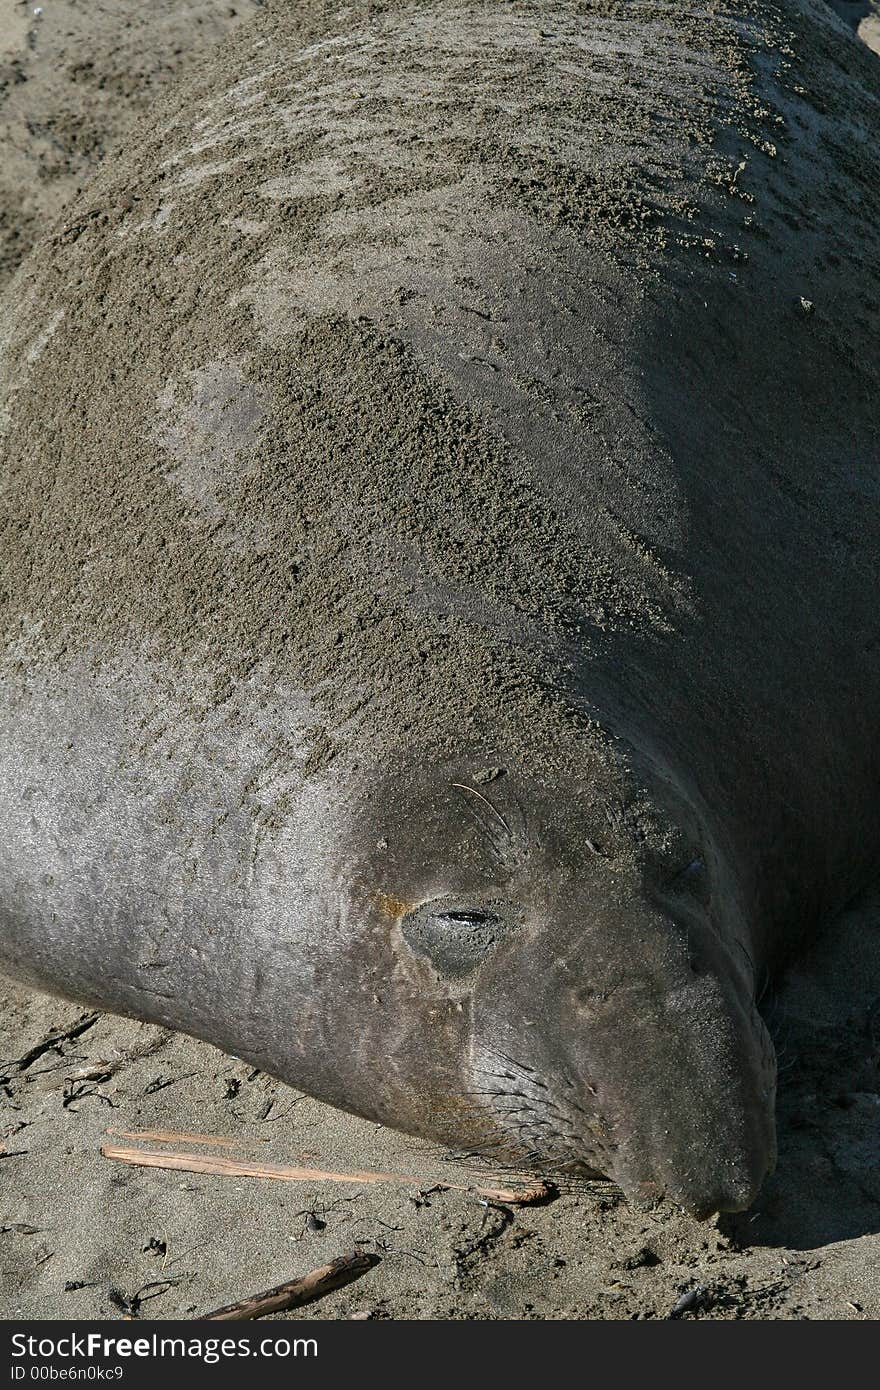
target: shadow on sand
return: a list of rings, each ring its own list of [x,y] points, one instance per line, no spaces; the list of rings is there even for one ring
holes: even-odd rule
[[[778,1109],[779,1157],[777,1168],[751,1213],[722,1218],[723,1230],[743,1246],[786,1246],[804,1250],[880,1231],[880,888],[873,889],[841,915],[811,950],[792,967],[765,1011],[776,1041],[780,1064]]]

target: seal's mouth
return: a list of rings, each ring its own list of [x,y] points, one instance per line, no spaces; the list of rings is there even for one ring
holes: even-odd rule
[[[734,1213],[746,1211],[753,1206],[766,1179],[775,1167],[775,1151],[765,1159],[761,1156],[750,1159],[728,1159],[720,1164],[689,1176],[687,1185],[680,1182],[667,1187],[652,1179],[630,1179],[624,1174],[618,1173],[614,1175],[630,1203],[637,1208],[650,1208],[667,1199],[697,1221],[705,1221],[717,1213]]]
[[[699,1221],[719,1212],[741,1212],[752,1206],[775,1163],[775,1060],[769,1036],[751,1001],[746,1006],[714,976],[704,976],[665,996],[621,999],[620,1007],[577,1032],[569,1013],[562,1029],[534,1028],[505,1049],[476,1045],[471,1053],[475,1090],[511,1139],[511,1152],[545,1178],[566,1174],[614,1181],[635,1207],[651,1207],[667,1199]]]
[[[731,1136],[730,1147],[702,1154],[684,1152],[680,1144],[662,1155],[651,1154],[638,1133],[625,1138],[616,1150],[599,1138],[600,1121],[592,1121],[593,1133],[584,1133],[582,1117],[566,1116],[564,1097],[557,1100],[548,1087],[546,1096],[529,1095],[526,1089],[491,1095],[492,1113],[510,1137],[509,1158],[514,1165],[558,1185],[576,1187],[579,1182],[607,1181],[616,1184],[633,1207],[648,1210],[667,1200],[698,1221],[705,1221],[718,1212],[734,1213],[748,1210],[755,1202],[766,1178],[775,1170],[775,1144],[766,1145],[763,1132],[756,1143],[745,1147]],[[581,1132],[570,1130],[565,1120],[574,1120]],[[532,1085],[540,1088],[541,1082],[532,1077]],[[491,1156],[498,1160],[497,1148]],[[664,1176],[645,1176],[655,1172]]]
[[[568,1163],[539,1166],[538,1172],[541,1177],[560,1186],[585,1182],[607,1181],[619,1187],[630,1205],[637,1209],[651,1210],[667,1200],[698,1222],[706,1221],[719,1212],[732,1213],[745,1211],[753,1206],[765,1181],[776,1168],[775,1151],[769,1155],[765,1172],[760,1162],[750,1173],[741,1170],[737,1173],[731,1164],[727,1183],[716,1174],[702,1174],[703,1181],[694,1183],[690,1189],[666,1186],[652,1179],[633,1179],[616,1169],[613,1159],[603,1171],[582,1160],[574,1160]]]

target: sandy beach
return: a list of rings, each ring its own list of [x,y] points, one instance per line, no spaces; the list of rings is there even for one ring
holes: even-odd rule
[[[167,1030],[83,1009],[0,979],[0,1318],[190,1318],[290,1279],[355,1248],[377,1255],[379,1263],[356,1283],[286,1317],[428,1319],[874,1319],[880,1316],[880,898],[879,891],[851,906],[761,1003],[780,1058],[778,1167],[752,1211],[695,1222],[669,1204],[635,1211],[611,1183],[568,1180],[539,1203],[524,1206],[479,1195],[486,1178],[438,1148],[322,1105],[213,1047]],[[162,91],[203,60],[215,42],[258,10],[257,0],[164,0],[131,9],[101,0],[46,0],[41,7],[0,0],[0,289],[46,227]],[[101,1154],[108,1144],[350,1173],[369,1170],[398,1176],[380,1183],[276,1180],[140,1167]],[[880,19],[876,4],[834,4],[844,22],[880,53]]]

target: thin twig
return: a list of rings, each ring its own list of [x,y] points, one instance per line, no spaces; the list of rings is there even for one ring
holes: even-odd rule
[[[517,1189],[478,1187],[473,1189],[483,1198],[505,1205],[526,1205],[546,1200],[551,1194],[551,1188],[544,1182],[536,1182],[529,1187]]]
[[[119,1137],[142,1140],[151,1140],[166,1143],[181,1142],[195,1145],[212,1144],[222,1147],[244,1147],[269,1141],[261,1138],[251,1139],[237,1139],[222,1135],[156,1130],[131,1130],[108,1128],[105,1133]]]
[[[512,836],[511,828],[505,819],[492,802],[482,793],[466,784],[452,783],[451,785],[455,788],[463,791],[473,796],[485,804],[498,820],[508,836]]]
[[[250,1320],[304,1305],[356,1280],[380,1262],[375,1254],[364,1252],[354,1252],[339,1257],[295,1280],[202,1315],[197,1320]]]
[[[62,1043],[72,1041],[94,1026],[99,1016],[96,1012],[81,1017],[67,1028],[56,1031],[48,1036],[11,1064],[17,1067],[20,1072],[25,1070],[48,1051],[59,1048]]]

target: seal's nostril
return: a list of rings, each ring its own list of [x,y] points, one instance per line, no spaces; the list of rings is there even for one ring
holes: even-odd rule
[[[638,1183],[633,1190],[632,1195],[639,1204],[654,1204],[659,1202],[665,1194],[662,1186],[654,1180],[646,1179]]]
[[[722,1209],[712,1203],[689,1206],[685,1205],[681,1208],[694,1220],[701,1223],[706,1221]]]

